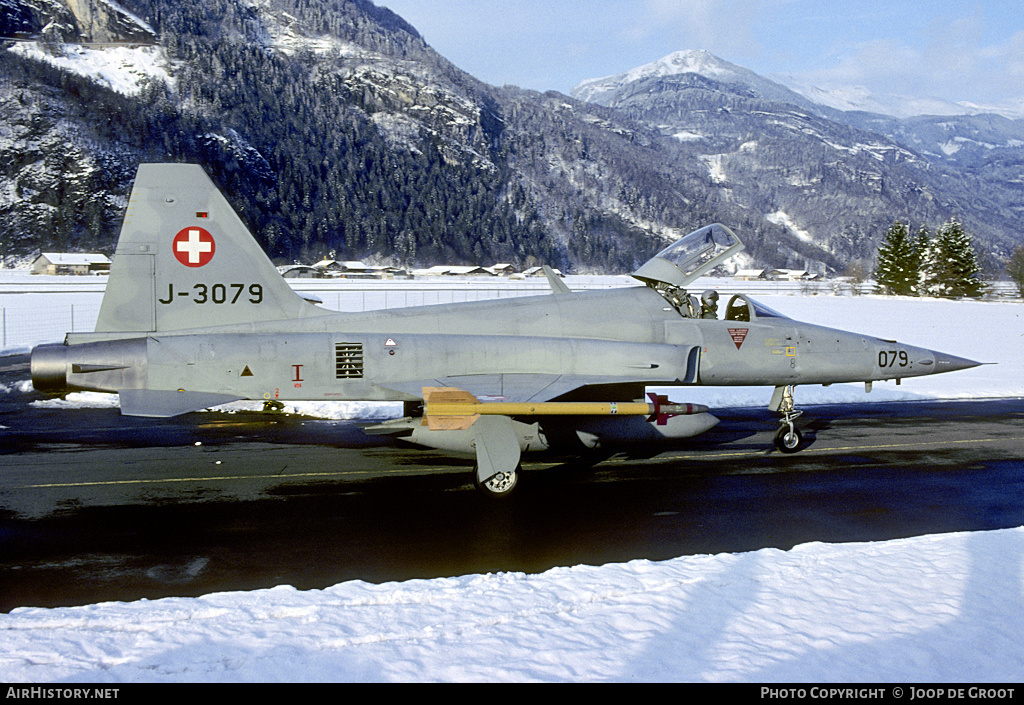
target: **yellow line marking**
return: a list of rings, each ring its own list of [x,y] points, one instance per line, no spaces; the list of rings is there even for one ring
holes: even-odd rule
[[[38,489],[130,485],[251,480],[262,480],[341,477],[355,475],[420,474],[397,470],[383,470],[375,469],[346,471],[247,475],[229,475],[151,479],[137,479],[35,484],[22,486],[15,489]],[[1007,438],[982,438],[947,441],[896,443],[856,446],[816,447],[799,452],[800,456],[838,452],[937,447],[943,445],[985,444],[989,443],[1006,442]],[[763,450],[751,451],[711,452],[692,451],[687,453],[660,456],[650,459],[659,462],[678,460],[694,460],[698,461],[748,457],[764,457],[772,450],[767,447]],[[562,462],[532,462],[523,466],[536,470],[546,469],[566,464]],[[630,462],[634,459],[611,457],[596,464]],[[450,470],[445,468],[423,466],[423,470]]]
[[[366,475],[401,474],[401,471],[371,470],[359,470],[357,471],[320,472],[276,474],[246,475],[231,475],[152,479],[136,479],[36,484],[22,486],[15,489],[34,489],[80,487],[125,485],[158,484],[242,480],[281,479],[320,477],[339,477],[349,475]]]

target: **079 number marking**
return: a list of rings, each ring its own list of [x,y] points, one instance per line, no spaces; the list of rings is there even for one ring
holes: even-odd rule
[[[909,362],[907,351],[893,351],[880,350],[878,356],[878,365],[882,368],[890,368],[897,365],[902,368],[908,366]]]
[[[194,285],[189,289],[175,291],[173,283],[169,283],[167,297],[158,299],[160,304],[170,304],[178,297],[184,297],[196,304],[235,304],[241,301],[259,305],[263,300],[263,288],[261,284],[249,284],[235,283],[227,284],[217,283],[210,285],[199,283]]]

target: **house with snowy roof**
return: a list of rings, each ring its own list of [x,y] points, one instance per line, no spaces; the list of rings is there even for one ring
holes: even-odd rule
[[[34,274],[67,274],[80,275],[109,273],[112,261],[104,255],[95,253],[42,253],[33,261],[30,271]]]

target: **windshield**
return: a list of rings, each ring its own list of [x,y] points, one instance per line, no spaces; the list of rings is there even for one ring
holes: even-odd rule
[[[652,285],[661,283],[677,287],[683,287],[709,271],[743,249],[743,245],[733,232],[721,224],[712,224],[699,229],[685,236],[663,250],[634,273],[634,277]]]
[[[767,306],[760,302],[753,299],[748,299],[753,307],[758,318],[789,318],[789,317]]]

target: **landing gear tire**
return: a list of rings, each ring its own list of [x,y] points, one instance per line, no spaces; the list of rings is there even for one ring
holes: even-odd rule
[[[779,451],[783,453],[795,453],[801,449],[803,442],[803,437],[801,432],[795,427],[785,425],[780,428],[775,437],[775,444]]]
[[[499,472],[484,482],[475,481],[477,489],[486,495],[493,498],[504,498],[510,496],[518,483],[520,466],[510,472]]]

